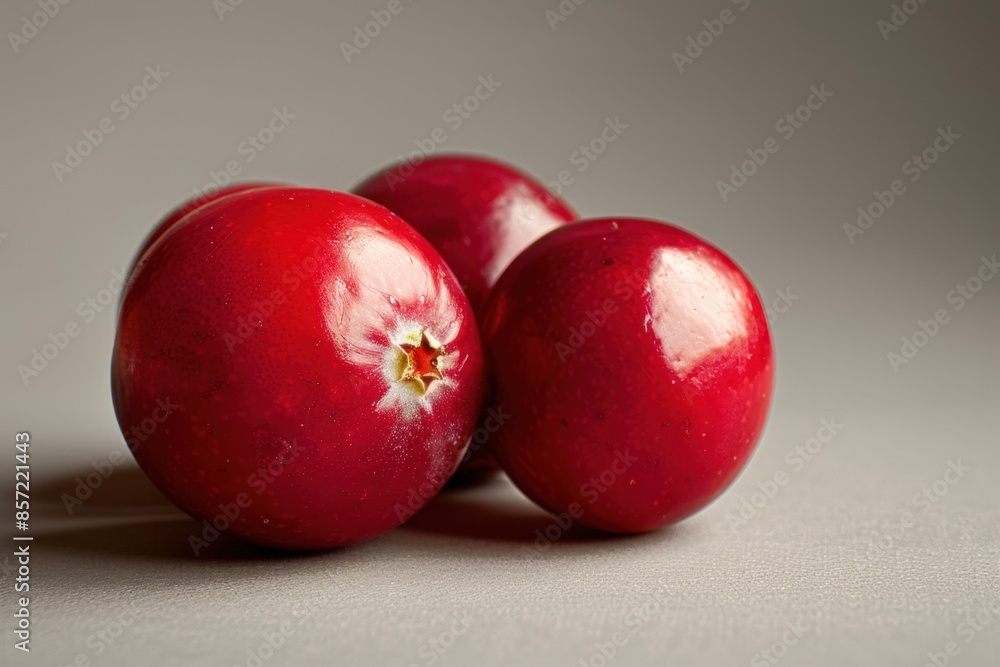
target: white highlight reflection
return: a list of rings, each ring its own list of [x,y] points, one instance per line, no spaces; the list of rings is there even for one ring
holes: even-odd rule
[[[730,347],[734,341],[748,338],[748,324],[745,316],[747,295],[741,285],[734,283],[726,268],[719,265],[716,258],[706,253],[690,249],[667,248],[659,250],[654,256],[652,270],[647,286],[649,314],[646,319],[660,342],[667,364],[680,376],[685,376],[715,352]]]

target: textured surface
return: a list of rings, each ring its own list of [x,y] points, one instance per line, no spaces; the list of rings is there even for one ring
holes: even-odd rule
[[[782,664],[923,665],[924,654],[958,641],[963,665],[989,665],[1000,647],[1000,521],[995,510],[1000,497],[988,473],[1000,464],[996,452],[974,444],[980,433],[996,432],[1000,424],[972,410],[942,410],[938,434],[901,415],[837,414],[843,429],[797,474],[784,455],[817,433],[823,413],[783,414],[768,431],[764,447],[734,488],[705,512],[663,533],[606,540],[571,530],[542,552],[534,547],[551,522],[504,482],[440,497],[404,527],[368,543],[333,553],[289,558],[255,552],[222,537],[196,559],[185,541],[198,527],[159,498],[138,471],[124,468],[110,477],[70,520],[61,520],[36,538],[38,595],[34,608],[37,646],[29,664],[67,664],[79,651],[93,658],[102,641],[86,639],[101,630],[114,630],[121,614],[130,625],[94,664],[238,665],[285,621],[291,633],[270,664],[424,664],[456,635],[436,664],[579,664],[620,631],[628,637],[615,664],[659,665],[666,655],[683,664],[744,664],[782,638],[789,623],[803,632]],[[911,504],[911,496],[943,476],[949,458],[973,469],[926,513]],[[774,470],[788,470],[792,480],[741,525],[734,520]],[[966,644],[967,619],[993,605],[992,624]],[[923,454],[888,463],[879,449],[893,442]],[[71,478],[55,477],[41,487],[46,496],[73,487]],[[919,518],[913,529],[896,530],[907,508]],[[940,432],[953,434],[943,446]]]
[[[955,641],[954,666],[993,666],[1000,651],[1000,353],[1000,282],[982,260],[1000,252],[996,199],[1000,139],[995,2],[925,2],[898,30],[881,31],[894,2],[588,0],[561,22],[549,23],[557,1],[411,1],[357,54],[341,50],[386,2],[263,2],[245,0],[219,19],[218,3],[117,0],[69,3],[15,53],[7,36],[39,10],[35,0],[11,0],[0,5],[0,79],[4,83],[0,211],[0,443],[22,429],[32,433],[32,654],[12,650],[14,560],[8,547],[0,551],[0,664],[5,665],[169,665],[248,665],[269,634],[291,631],[264,665],[601,665],[597,644],[627,638],[609,665],[761,665],[792,624],[802,625],[778,665],[923,665]],[[164,212],[232,169],[240,179],[343,188],[430,141],[435,149],[493,153],[552,183],[581,215],[631,215],[668,219],[717,244],[753,277],[771,314],[778,360],[775,404],[760,447],[733,488],[706,510],[667,532],[612,541],[567,534],[537,558],[531,547],[548,520],[503,484],[441,499],[404,528],[345,551],[288,559],[247,552],[222,537],[196,559],[185,541],[197,525],[166,504],[128,463],[111,407],[108,381],[117,277]],[[115,127],[69,174],[52,166],[106,117]],[[689,44],[728,8],[733,20],[700,51]],[[115,472],[93,489],[77,485],[95,465]],[[754,495],[780,470],[789,478],[772,497]],[[821,434],[828,440],[808,461],[795,450]],[[133,109],[119,100],[146,78],[149,86]],[[952,486],[943,481],[950,461],[971,468]],[[929,166],[921,155],[936,143],[947,149]],[[19,373],[46,349],[36,375]],[[62,498],[89,494],[67,514]],[[4,536],[13,509],[0,499]],[[170,73],[157,82],[145,68]],[[13,469],[0,468],[6,489]]]

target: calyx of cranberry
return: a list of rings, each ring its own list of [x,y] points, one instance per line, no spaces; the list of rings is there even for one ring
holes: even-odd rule
[[[408,384],[421,395],[427,393],[434,381],[444,379],[443,371],[445,350],[444,346],[425,330],[421,328],[417,333],[407,339],[395,344],[397,350],[396,361],[399,381]]]

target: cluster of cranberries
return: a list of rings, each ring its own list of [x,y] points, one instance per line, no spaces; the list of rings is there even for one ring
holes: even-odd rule
[[[165,495],[195,519],[211,521],[224,514],[229,532],[252,543],[287,549],[315,549],[346,545],[379,535],[411,516],[414,496],[430,499],[455,473],[474,476],[499,465],[528,497],[550,512],[569,515],[584,526],[618,532],[648,531],[679,520],[705,506],[728,486],[747,460],[763,430],[773,385],[773,350],[764,310],[752,283],[727,255],[693,235],[666,223],[625,217],[583,220],[539,183],[507,165],[479,157],[445,156],[391,166],[362,183],[350,194],[272,184],[240,184],[184,204],[159,223],[134,259],[121,304],[112,364],[113,400],[122,431],[146,420],[164,399],[179,407],[132,451],[139,465]]]

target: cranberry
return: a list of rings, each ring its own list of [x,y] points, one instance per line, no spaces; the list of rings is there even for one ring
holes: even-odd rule
[[[460,460],[481,408],[484,386],[482,353],[472,308],[441,256],[415,231],[383,207],[352,195],[279,186],[233,194],[198,208],[151,246],[135,269],[124,294],[112,362],[113,397],[118,420],[142,469],[165,495],[191,515],[256,544],[293,550],[345,545],[378,535],[407,519],[441,488]]]
[[[452,268],[468,296],[476,313],[481,315],[490,290],[506,266],[535,239],[558,226],[576,219],[578,215],[537,181],[511,166],[492,159],[462,155],[432,156],[415,165],[403,161],[375,174],[354,189],[355,193],[384,205],[405,220],[430,241]],[[496,464],[486,447],[477,442],[472,445],[460,471],[474,476],[495,469]]]
[[[431,156],[415,166],[403,161],[375,174],[354,189],[356,194],[382,204],[404,219],[431,242],[449,264],[467,293],[475,311],[481,314],[490,290],[508,264],[533,241],[557,226],[577,218],[576,213],[534,179],[509,165],[491,159],[462,155]]]
[[[732,482],[754,449],[764,426],[772,394],[774,358],[765,311],[751,282],[733,261],[712,245],[672,225],[642,219],[608,218],[580,222],[557,229],[534,243],[512,263],[494,288],[481,329],[495,376],[494,406],[502,406],[512,417],[495,435],[491,449],[516,486],[549,512],[568,514],[587,527],[631,533],[649,530],[683,519],[708,504]]]
[[[206,205],[231,195],[252,190],[271,187],[282,187],[277,184],[252,182],[241,182],[222,187],[190,199],[168,212],[153,229],[151,233],[145,238],[139,250],[136,254],[133,264],[141,259],[144,253],[163,235],[182,220],[190,213]],[[126,275],[130,274],[133,267],[130,268]]]

